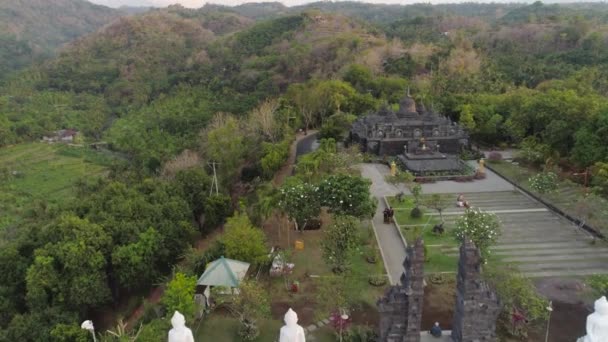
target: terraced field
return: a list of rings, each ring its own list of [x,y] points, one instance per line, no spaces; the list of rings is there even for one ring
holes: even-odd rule
[[[74,191],[74,183],[83,177],[89,177],[102,174],[111,162],[111,157],[87,149],[83,147],[71,147],[60,145],[51,145],[39,143],[32,143],[0,148],[0,230],[16,224],[40,203],[45,202],[47,206],[61,203],[72,196]]]

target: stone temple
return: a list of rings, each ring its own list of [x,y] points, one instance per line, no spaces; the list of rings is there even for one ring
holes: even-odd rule
[[[416,175],[427,175],[431,173],[448,171],[453,172],[461,171],[465,165],[457,158],[462,149],[468,145],[468,135],[462,127],[447,117],[426,109],[423,104],[417,104],[408,93],[400,102],[398,111],[394,112],[385,107],[376,113],[367,115],[354,122],[350,134],[350,140],[361,145],[363,151],[381,156],[395,156],[401,165]]]

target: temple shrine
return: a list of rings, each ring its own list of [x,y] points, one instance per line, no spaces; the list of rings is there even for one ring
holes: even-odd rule
[[[417,104],[410,95],[408,90],[408,94],[400,101],[398,112],[394,112],[385,107],[376,113],[367,115],[354,122],[350,134],[350,140],[361,145],[362,151],[382,156],[395,156],[401,165],[416,175],[425,175],[432,173],[448,171],[453,172],[461,171],[464,165],[458,157],[463,148],[468,145],[468,135],[462,127],[447,117],[426,109],[423,104]]]

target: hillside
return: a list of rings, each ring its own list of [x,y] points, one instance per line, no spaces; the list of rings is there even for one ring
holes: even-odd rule
[[[83,0],[1,0],[0,5],[0,80],[9,73],[51,55],[63,44],[83,35],[90,33],[120,16],[121,12],[103,6],[95,5]]]

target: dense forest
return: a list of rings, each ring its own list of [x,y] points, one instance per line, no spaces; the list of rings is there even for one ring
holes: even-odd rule
[[[43,0],[7,0],[0,2],[0,82],[10,73],[50,57],[64,44],[86,34],[91,33],[120,16],[121,12],[106,7],[94,5],[86,1],[62,0],[47,1]]]
[[[519,146],[530,163],[543,164],[548,158],[572,170],[608,167],[608,7],[603,3],[567,5],[523,4],[472,4],[391,6],[343,2],[324,2],[289,8],[278,3],[250,4],[233,7],[207,5],[197,10],[174,6],[129,16],[79,0],[47,1],[0,1],[0,118],[0,148],[36,141],[58,129],[78,129],[85,144],[104,142],[114,159],[103,176],[77,180],[72,198],[59,205],[32,203],[19,222],[0,226],[0,341],[81,341],[82,333],[74,323],[105,311],[134,296],[141,296],[189,255],[192,240],[213,231],[235,210],[247,203],[252,221],[259,221],[266,181],[270,180],[286,161],[294,132],[301,128],[318,128],[324,137],[340,140],[352,119],[385,105],[395,105],[409,88],[417,101],[467,126],[475,144]],[[220,194],[210,192],[212,171],[206,161],[218,162]],[[160,341],[152,323],[142,331],[141,341]],[[0,165],[0,184],[17,176]],[[50,57],[58,46],[69,41],[54,57]]]

